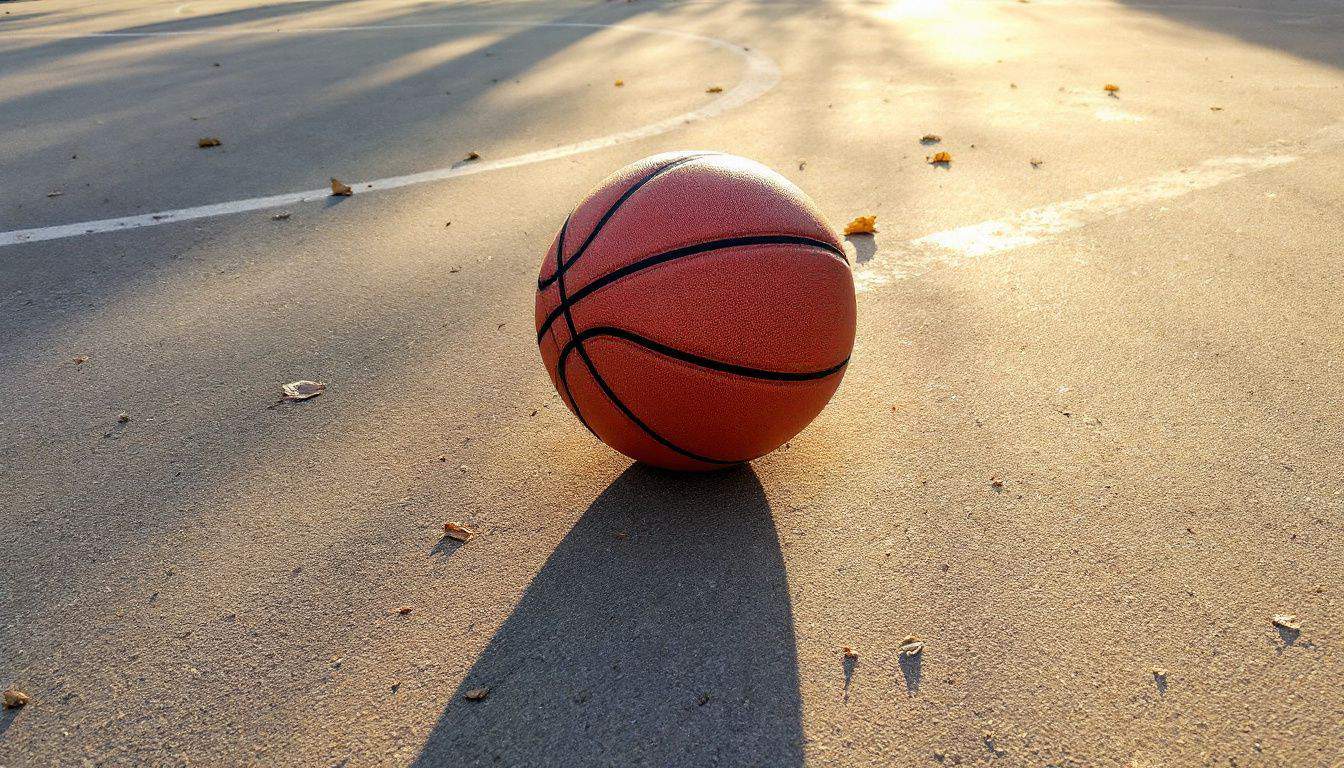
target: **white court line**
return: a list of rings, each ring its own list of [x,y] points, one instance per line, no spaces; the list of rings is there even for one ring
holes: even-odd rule
[[[744,60],[747,68],[737,85],[701,108],[632,129],[557,147],[490,161],[476,161],[404,175],[349,184],[357,195],[558,159],[602,149],[665,133],[687,124],[713,118],[756,99],[774,87],[780,79],[780,72],[773,60],[763,54],[720,39],[681,31],[617,24],[555,22],[549,23],[506,22],[446,22],[436,23],[312,28],[254,31],[187,31],[143,33],[99,33],[60,35],[20,33],[16,36],[97,37],[153,37],[209,34],[318,33],[325,32],[406,29],[471,26],[476,27],[514,26],[519,27],[604,28],[676,37],[706,43],[735,54]],[[289,206],[330,198],[330,187],[315,189],[109,219],[0,232],[0,247],[19,244],[125,230],[217,216]]]
[[[1142,181],[1027,210],[999,219],[930,234],[879,250],[869,262],[855,270],[856,292],[867,292],[897,280],[915,277],[936,265],[953,265],[1009,250],[1033,245],[1099,220],[1145,205],[1210,188],[1261,170],[1292,163],[1308,155],[1344,145],[1344,123],[1332,125],[1301,141],[1280,141],[1237,155],[1206,160],[1188,168],[1155,176]]]

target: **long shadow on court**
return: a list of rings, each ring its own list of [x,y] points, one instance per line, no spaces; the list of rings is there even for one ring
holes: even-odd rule
[[[594,502],[554,552],[451,699],[416,760],[415,766],[507,765],[798,766],[803,764],[801,714],[792,619],[785,569],[768,502],[753,469],[743,467],[705,476],[672,475],[637,465],[624,472]],[[487,699],[468,702],[465,692],[488,686]]]

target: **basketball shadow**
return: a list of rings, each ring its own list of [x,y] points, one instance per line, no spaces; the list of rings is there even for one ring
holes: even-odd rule
[[[742,467],[705,475],[678,475],[635,465],[628,469],[598,497],[556,549],[453,696],[415,761],[415,766],[638,766],[802,766],[801,714],[793,626],[784,565],[768,503],[753,469]],[[465,701],[465,691],[489,686],[489,696],[481,701]]]

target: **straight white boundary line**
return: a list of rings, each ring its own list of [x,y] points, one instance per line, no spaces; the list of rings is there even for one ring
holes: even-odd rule
[[[1323,129],[1302,141],[1279,141],[1236,155],[1210,159],[1181,170],[1159,175],[1130,184],[1027,210],[1002,218],[926,235],[879,250],[869,262],[855,270],[856,292],[868,292],[894,281],[918,276],[933,266],[963,263],[974,259],[1043,242],[1061,234],[1150,203],[1170,199],[1225,183],[1252,173],[1298,161],[1305,156],[1344,146],[1344,122]]]
[[[568,22],[445,22],[435,23],[308,28],[249,31],[196,30],[144,33],[99,33],[40,36],[80,38],[115,37],[159,37],[201,35],[247,35],[281,33],[288,34],[460,27],[599,28],[668,36],[705,43],[737,55],[747,65],[741,79],[733,88],[703,107],[639,127],[557,147],[495,160],[469,162],[403,175],[349,184],[357,195],[537,163],[599,150],[668,132],[687,124],[710,119],[755,100],[778,84],[781,72],[773,60],[764,54],[718,38],[674,30],[629,25]],[[108,219],[0,232],[0,247],[130,229],[288,206],[330,198],[330,187],[315,189]]]

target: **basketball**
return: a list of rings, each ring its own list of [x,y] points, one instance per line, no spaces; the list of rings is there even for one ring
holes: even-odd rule
[[[632,459],[669,469],[706,471],[742,463],[769,453],[796,435],[819,414],[839,386],[854,344],[856,310],[853,278],[840,239],[807,196],[783,176],[749,159],[714,152],[679,152],[651,156],[617,171],[586,196],[564,222],[541,267],[535,308],[537,337],[543,362],[564,403],[596,437]]]

